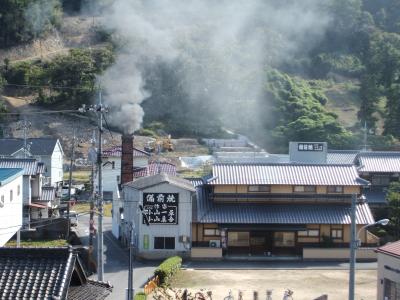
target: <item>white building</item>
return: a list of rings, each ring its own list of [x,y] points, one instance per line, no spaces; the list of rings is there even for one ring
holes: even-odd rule
[[[4,168],[0,170],[0,248],[20,229],[22,224],[23,202],[22,198],[23,192],[23,170],[19,168]]]
[[[102,171],[103,181],[103,195],[106,200],[115,200],[119,199],[119,186],[121,183],[121,158],[122,152],[121,147],[116,147],[103,151],[103,167]],[[150,154],[147,152],[134,148],[133,149],[133,158],[132,173],[135,167],[139,169],[148,167]]]
[[[377,299],[388,300],[396,300],[400,299],[400,241],[396,241],[398,242],[391,243],[381,247],[376,250],[378,254],[378,262],[377,295]]]
[[[7,138],[5,139],[0,139],[0,157],[7,158],[23,158],[25,157],[34,158],[38,161],[44,163],[46,167],[46,171],[44,175],[44,183],[48,185],[57,186],[61,185],[63,180],[63,159],[64,153],[60,141],[56,138],[30,138],[26,140],[26,149],[23,148],[25,144],[24,139]]]
[[[184,179],[162,173],[156,175],[139,178],[123,185],[123,207],[120,213],[124,216],[120,226],[121,239],[123,243],[128,244],[130,239],[130,229],[133,227],[138,256],[145,258],[164,258],[173,255],[189,256],[191,247],[192,213],[195,194],[195,189],[191,183]],[[140,208],[142,205],[145,216],[143,216]],[[146,225],[144,218],[147,218],[149,225]]]
[[[30,222],[32,212],[45,208],[45,206],[39,202],[42,198],[42,189],[43,175],[45,172],[45,164],[33,159],[3,158],[0,160],[0,169],[9,168],[19,168],[23,170],[23,179],[22,198],[24,207],[23,208],[23,220],[24,224],[29,224]]]

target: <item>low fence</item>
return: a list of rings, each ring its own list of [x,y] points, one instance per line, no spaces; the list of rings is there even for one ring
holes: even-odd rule
[[[303,248],[303,260],[349,260],[350,254],[350,248]],[[372,261],[377,260],[377,255],[374,250],[377,248],[358,248],[356,254],[358,260]]]
[[[160,283],[159,278],[158,276],[152,276],[154,277],[150,278],[144,286],[144,293],[147,295],[151,293],[154,289],[158,287],[159,283]]]
[[[204,258],[217,259],[221,259],[223,255],[222,254],[222,248],[214,248],[196,247],[198,248],[192,247],[191,252],[191,258]]]

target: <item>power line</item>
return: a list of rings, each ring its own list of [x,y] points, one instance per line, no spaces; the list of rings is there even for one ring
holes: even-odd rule
[[[4,86],[10,86],[26,88],[39,88],[58,89],[67,89],[72,90],[95,91],[95,89],[79,87],[61,86],[42,85],[35,85],[23,84],[5,83]]]
[[[46,114],[60,113],[73,112],[77,113],[80,111],[76,110],[59,110],[53,111],[53,110],[51,111],[39,111],[21,112],[13,112],[15,113],[7,112],[1,112],[0,115],[29,115]]]

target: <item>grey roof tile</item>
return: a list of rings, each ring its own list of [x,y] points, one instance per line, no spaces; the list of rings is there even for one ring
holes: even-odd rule
[[[56,138],[28,138],[27,143],[29,146],[29,152],[33,155],[51,155],[53,152],[58,139]],[[16,138],[6,138],[4,139],[0,139],[0,155],[8,156],[23,148],[24,144],[24,140]]]
[[[44,164],[45,163],[39,162],[35,159],[29,158],[26,159],[22,158],[21,159],[17,158],[0,158],[0,168],[19,168],[23,169],[24,175],[34,175],[41,174],[45,173],[46,168]]]
[[[74,272],[78,272],[76,278],[79,278],[80,282],[74,282],[75,285],[85,286],[92,283],[87,278],[83,270],[76,253],[70,248],[6,248],[0,248],[0,299],[58,299],[62,300],[67,299],[67,295],[70,288],[70,283]],[[112,292],[110,284],[97,283],[100,289],[92,290],[91,298],[72,298],[75,299],[104,299],[103,294]]]
[[[191,191],[195,191],[195,188],[193,186],[191,182],[185,179],[174,176],[169,175],[165,173],[161,173],[152,176],[148,176],[139,178],[134,180],[134,181],[124,184],[124,186],[131,187],[136,189],[141,190],[160,184],[164,183],[168,183],[182,188]]]
[[[379,152],[376,151],[372,152],[362,152],[357,155],[357,163],[359,166],[358,170],[361,172],[365,172],[388,173],[400,173],[400,152]]]
[[[352,186],[367,185],[368,182],[360,178],[354,165],[348,165],[292,164],[213,164],[212,174],[214,179],[209,183],[213,185],[229,185],[233,184],[244,185],[257,185],[261,184],[270,185],[335,185]]]

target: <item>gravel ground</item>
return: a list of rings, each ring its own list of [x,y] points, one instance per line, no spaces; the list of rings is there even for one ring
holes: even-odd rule
[[[272,299],[282,299],[284,290],[288,288],[294,291],[293,298],[295,300],[305,299],[310,300],[327,293],[329,300],[340,300],[347,299],[348,291],[348,270],[196,270],[188,269],[180,272],[176,277],[172,284],[173,288],[187,288],[191,291],[202,289],[211,290],[213,295],[214,300],[224,299],[231,289],[234,299],[238,299],[238,293],[240,289],[243,293],[243,300],[253,299],[253,292],[258,291],[259,299],[266,299],[266,289],[273,289]],[[357,270],[356,275],[356,294],[355,299],[371,300],[376,298],[376,270]]]

